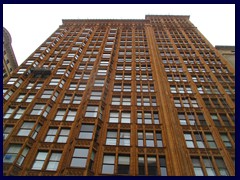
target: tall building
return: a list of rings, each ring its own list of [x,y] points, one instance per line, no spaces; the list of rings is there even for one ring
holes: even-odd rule
[[[218,46],[220,45],[214,47],[223,55],[223,56],[231,65],[234,69],[235,71],[235,46]]]
[[[165,176],[213,176],[235,176],[235,89],[234,70],[218,52],[189,20],[189,16],[170,16],[148,15],[144,19],[122,20],[63,20],[63,24],[27,58],[17,70],[4,83],[4,146],[3,151],[4,175],[48,176],[57,175],[65,176],[94,175],[113,175],[150,176],[154,175]]]
[[[3,27],[3,80],[5,80],[18,66],[14,52],[11,45],[12,41],[10,33],[8,32],[6,28]]]

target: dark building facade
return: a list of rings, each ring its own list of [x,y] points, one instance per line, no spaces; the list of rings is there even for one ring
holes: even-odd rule
[[[235,176],[235,72],[222,56],[208,41],[189,20],[189,16],[169,16],[147,15],[143,20],[63,20],[63,24],[26,59],[22,64],[4,83],[4,105],[3,110],[4,114],[3,175],[44,176],[116,175],[147,176]]]
[[[7,29],[3,27],[3,80],[5,80],[13,71],[14,70],[18,67],[18,63],[17,63],[15,55],[11,44],[12,42],[11,36]]]

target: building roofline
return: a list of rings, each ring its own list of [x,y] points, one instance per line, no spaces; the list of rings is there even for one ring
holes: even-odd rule
[[[189,19],[190,17],[190,15],[145,15],[145,19],[147,19],[147,17],[164,17],[162,18],[167,17],[172,17],[181,18],[185,18]]]
[[[101,23],[105,22],[109,23],[110,22],[117,22],[115,23],[124,22],[146,22],[146,20],[144,19],[62,19],[62,22],[63,24],[68,23],[82,23],[89,22],[87,23],[92,22],[97,22]]]
[[[190,17],[190,15],[145,15],[145,19],[62,19],[62,22],[63,24],[68,23],[76,23],[91,22],[89,21],[96,22],[94,21],[101,22],[130,22],[132,21],[137,22],[145,22],[149,20],[149,18],[156,17],[162,17],[160,18],[169,17],[181,18],[185,18],[189,19]]]

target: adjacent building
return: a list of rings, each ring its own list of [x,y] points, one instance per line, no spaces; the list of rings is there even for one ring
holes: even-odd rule
[[[147,15],[145,19],[119,20],[88,20],[84,19],[74,20],[63,20],[63,24],[33,52],[11,76],[4,81],[3,90],[4,105],[3,110],[4,115],[3,170],[3,175],[34,176],[70,176],[109,175],[153,176],[235,176],[235,71],[189,20],[189,16],[171,16]]]
[[[215,46],[215,47],[224,57],[231,65],[234,69],[235,71],[235,46]]]
[[[12,41],[10,34],[3,26],[3,80],[5,80],[18,66],[14,52],[11,45]]]

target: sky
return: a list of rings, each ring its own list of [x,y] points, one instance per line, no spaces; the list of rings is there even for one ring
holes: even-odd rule
[[[12,38],[12,46],[19,65],[29,57],[62,23],[62,19],[144,19],[146,15],[190,15],[190,20],[207,39],[213,46],[218,45],[226,45],[235,46],[235,4],[3,4],[3,25],[9,32]]]

